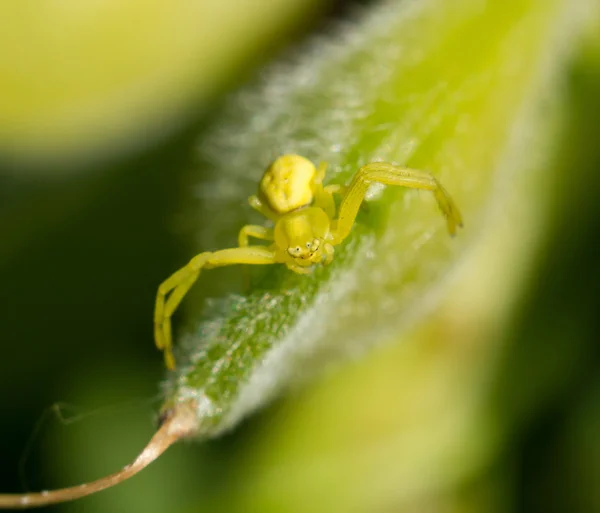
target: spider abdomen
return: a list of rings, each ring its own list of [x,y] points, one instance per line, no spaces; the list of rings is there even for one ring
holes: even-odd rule
[[[309,160],[298,155],[285,155],[278,158],[267,168],[260,182],[259,189],[259,197],[264,200],[273,211],[279,214],[284,214],[311,204],[313,200],[313,181],[317,171],[313,163]]]

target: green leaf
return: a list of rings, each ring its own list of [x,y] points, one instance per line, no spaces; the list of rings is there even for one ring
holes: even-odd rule
[[[329,162],[328,182],[346,184],[361,165],[378,159],[431,171],[449,191],[463,213],[466,228],[451,240],[430,194],[391,188],[374,190],[366,211],[360,214],[351,236],[336,252],[335,262],[309,276],[298,276],[279,266],[252,270],[252,288],[240,294],[241,274],[221,270],[203,271],[197,286],[204,294],[188,298],[186,335],[179,340],[178,372],[169,377],[165,410],[180,402],[193,403],[197,411],[199,435],[214,434],[228,428],[294,382],[314,375],[334,362],[353,357],[386,340],[399,340],[407,328],[424,319],[440,303],[450,285],[460,288],[461,272],[480,244],[505,202],[528,213],[536,212],[547,198],[543,184],[536,184],[536,196],[525,206],[519,202],[532,185],[528,172],[544,159],[558,119],[561,76],[583,28],[588,3],[540,0],[495,2],[430,0],[385,3],[301,51],[292,62],[276,65],[255,85],[233,96],[220,114],[218,122],[201,141],[193,189],[196,200],[186,218],[198,252],[232,246],[241,225],[258,221],[244,205],[268,163],[282,153],[299,153],[315,161]],[[207,302],[208,294],[223,298]]]

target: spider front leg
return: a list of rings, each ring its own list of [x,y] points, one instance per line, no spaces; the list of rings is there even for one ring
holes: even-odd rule
[[[334,218],[336,209],[335,205],[334,194],[342,195],[346,193],[348,187],[340,184],[330,184],[323,187],[323,181],[326,175],[327,163],[321,162],[318,167],[312,183],[314,198],[314,205],[323,209],[331,220]]]
[[[274,241],[274,234],[272,229],[257,225],[245,225],[240,231],[238,237],[238,245],[241,247],[249,247],[249,236],[261,240]],[[250,290],[251,284],[250,274],[247,268],[243,268],[243,286],[246,291]]]
[[[323,186],[323,181],[325,177],[328,164],[325,162],[321,162],[317,168],[311,184],[313,196],[313,204],[318,207],[322,208],[330,219],[335,215],[335,203],[332,192],[328,188]]]
[[[287,263],[286,266],[289,270],[299,274],[307,275],[312,274],[313,270],[312,267],[304,267],[291,263]]]
[[[265,246],[248,246],[241,248],[234,248],[202,253],[192,258],[188,264],[173,274],[159,286],[156,298],[154,321],[155,330],[155,340],[157,348],[164,351],[166,367],[170,369],[175,369],[175,362],[172,351],[171,317],[189,290],[198,278],[201,270],[237,264],[263,265],[276,263],[275,253]]]
[[[440,209],[446,220],[449,233],[455,235],[457,228],[462,226],[462,216],[450,196],[432,174],[381,162],[374,162],[361,167],[355,175],[344,196],[340,205],[338,218],[332,230],[333,239],[332,244],[337,245],[347,237],[355,220],[358,210],[371,183],[379,183],[432,191]]]
[[[251,237],[262,240],[273,241],[274,239],[274,235],[273,230],[259,225],[246,225],[240,230],[238,238],[238,243],[240,247],[249,247],[249,237]]]

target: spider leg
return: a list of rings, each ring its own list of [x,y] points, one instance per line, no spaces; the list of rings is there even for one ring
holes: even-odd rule
[[[293,263],[286,263],[286,266],[289,270],[294,272],[298,274],[306,274],[304,275],[312,274],[314,268],[310,267],[304,267],[296,265]]]
[[[313,205],[323,209],[329,218],[332,219],[335,215],[335,202],[331,191],[327,188],[332,186],[323,187],[323,181],[326,175],[327,163],[321,162],[317,168],[316,173],[313,179],[311,186],[313,194]]]
[[[371,183],[375,182],[385,184],[432,191],[442,213],[446,217],[448,231],[452,235],[456,234],[457,227],[462,227],[462,216],[450,196],[433,175],[429,173],[402,167],[382,162],[374,162],[361,167],[355,175],[344,196],[340,205],[338,218],[334,224],[332,231],[333,239],[332,244],[338,244],[347,237],[354,222],[359,208]]]
[[[333,195],[337,194],[343,197],[347,193],[349,186],[338,184],[329,184],[323,188],[325,194]],[[363,202],[360,206],[360,210],[366,212],[370,211],[367,203]],[[332,220],[335,216],[335,200],[331,199],[334,203],[334,212],[331,218]]]
[[[325,265],[329,265],[333,260],[335,251],[333,245],[329,243],[326,243],[324,247],[325,259],[324,257],[323,264]]]
[[[179,284],[172,291],[164,305],[162,316],[162,322],[157,325],[155,320],[155,330],[161,333],[162,335],[165,363],[168,369],[175,369],[175,362],[172,351],[172,338],[171,317],[189,290],[197,280],[199,275],[199,270],[189,276],[187,280]],[[158,346],[158,337],[157,344]]]
[[[175,362],[172,351],[171,317],[183,298],[199,277],[201,270],[238,264],[264,265],[276,263],[275,253],[265,246],[248,246],[246,247],[226,249],[213,252],[204,252],[192,258],[188,264],[173,274],[159,286],[156,298],[154,321],[156,347],[164,351],[166,366],[170,369],[175,369]]]
[[[262,214],[263,216],[272,221],[276,222],[280,216],[276,213],[256,195],[253,195],[248,198],[249,205],[255,210]]]
[[[240,247],[248,247],[249,243],[248,239],[251,237],[263,240],[272,241],[274,240],[274,235],[273,230],[259,225],[246,225],[240,230],[238,238],[238,243]]]
[[[239,231],[238,242],[239,247],[249,247],[249,237],[270,241],[274,241],[274,235],[273,230],[259,225],[246,225]],[[243,287],[247,292],[250,288],[251,283],[250,280],[250,275],[247,268],[243,268]]]
[[[330,184],[324,187],[324,191],[329,194],[338,194],[342,195],[346,194],[347,190],[348,190],[348,186],[343,185],[339,184]]]
[[[332,220],[335,216],[336,210],[334,195],[337,194],[342,196],[346,194],[349,186],[338,184],[331,184],[324,186],[318,180],[322,180],[325,174],[326,163],[320,163],[315,181],[313,182],[314,200],[314,205],[323,209]],[[360,207],[363,208],[364,204]]]

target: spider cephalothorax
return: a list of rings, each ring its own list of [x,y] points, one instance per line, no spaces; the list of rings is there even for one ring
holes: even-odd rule
[[[316,166],[306,158],[296,155],[285,155],[276,159],[266,170],[260,182],[258,194],[249,198],[250,205],[274,223],[274,228],[257,225],[246,225],[239,232],[238,247],[198,254],[160,285],[157,293],[155,313],[155,338],[157,347],[164,350],[166,365],[172,370],[175,366],[172,350],[171,316],[198,277],[202,269],[239,264],[283,264],[296,273],[309,273],[314,265],[331,263],[334,256],[334,246],[340,244],[348,236],[370,183],[401,186],[432,191],[445,218],[451,236],[462,223],[461,215],[451,198],[433,175],[383,162],[373,162],[360,168],[348,186],[335,184],[323,186],[327,164]],[[249,237],[269,241],[271,245],[249,245]],[[333,194],[341,195],[341,201],[337,210]]]

